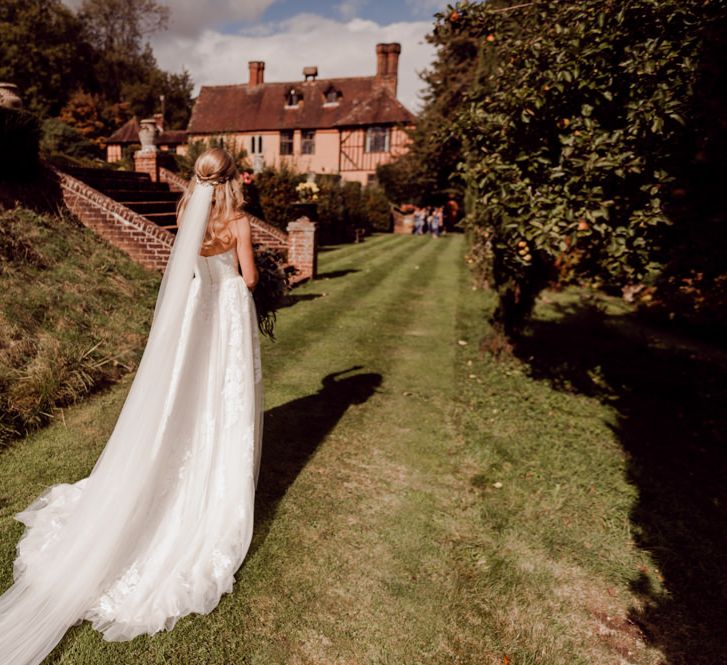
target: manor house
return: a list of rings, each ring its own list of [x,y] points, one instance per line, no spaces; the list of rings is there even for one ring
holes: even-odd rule
[[[401,47],[398,43],[376,44],[376,72],[373,76],[320,79],[317,66],[304,67],[302,80],[285,82],[264,82],[265,62],[259,61],[249,62],[249,81],[244,84],[203,86],[195,103],[187,130],[188,143],[222,137],[237,150],[246,150],[256,171],[266,165],[279,166],[285,162],[299,172],[338,173],[346,180],[359,180],[363,185],[374,179],[377,165],[386,163],[406,151],[408,137],[403,129],[413,126],[416,118],[397,98],[398,63]]]

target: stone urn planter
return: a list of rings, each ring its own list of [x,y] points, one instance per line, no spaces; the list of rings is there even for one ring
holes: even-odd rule
[[[141,152],[144,153],[156,152],[157,148],[155,144],[155,140],[158,132],[159,131],[155,119],[143,119],[140,123],[139,136],[141,147]]]
[[[18,89],[16,85],[8,82],[0,82],[0,107],[17,110],[22,108],[23,104],[21,98],[18,93]]]

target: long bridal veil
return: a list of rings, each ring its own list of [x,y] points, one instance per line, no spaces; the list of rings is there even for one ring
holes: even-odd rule
[[[0,662],[4,665],[39,664],[61,639],[69,627],[82,621],[84,612],[129,558],[137,545],[135,528],[152,510],[156,483],[161,472],[170,437],[162,437],[175,398],[172,390],[178,347],[176,341],[183,321],[185,305],[193,280],[195,260],[201,247],[210,211],[214,187],[206,183],[196,185],[186,208],[157,297],[153,322],[138,369],[111,436],[88,477],[76,485],[78,494],[73,506],[48,542],[34,543],[27,532],[20,540],[14,570],[14,583],[0,598]],[[31,514],[47,503],[54,488],[49,488],[24,513]]]

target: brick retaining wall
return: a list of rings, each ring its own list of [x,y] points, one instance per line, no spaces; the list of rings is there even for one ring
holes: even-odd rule
[[[246,212],[251,225],[253,243],[278,251],[285,257],[289,264],[297,268],[298,272],[292,278],[292,282],[298,282],[315,276],[316,266],[316,240],[315,225],[306,218],[302,218],[288,225],[288,233]],[[173,191],[185,191],[189,182],[177,174],[163,167],[158,167],[159,181],[166,182]]]
[[[288,224],[288,263],[298,270],[297,274],[293,276],[292,282],[296,282],[315,277],[317,270],[317,249],[316,244],[317,226],[305,216]]]
[[[164,271],[175,237],[169,232],[67,173],[54,169],[58,177],[65,205],[82,223],[147,268]],[[316,225],[305,217],[290,223],[287,233],[261,220],[253,215],[247,214],[251,224],[252,242],[280,252],[288,263],[298,269],[291,281],[295,283],[314,277],[316,273]],[[159,168],[159,179],[168,184],[173,191],[183,191],[188,183],[176,174],[163,168]]]
[[[64,203],[69,210],[85,225],[146,268],[163,271],[169,257],[174,239],[172,234],[70,175],[54,169],[58,177]]]
[[[184,192],[188,185],[188,181],[172,171],[163,167],[159,167],[159,181],[168,184],[171,191],[178,192]]]

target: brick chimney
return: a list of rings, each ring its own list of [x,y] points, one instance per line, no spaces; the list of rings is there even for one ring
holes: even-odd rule
[[[396,97],[398,78],[398,62],[401,51],[401,45],[398,43],[378,43],[376,47],[377,62],[376,79],[377,83],[388,88]]]
[[[248,86],[253,87],[264,83],[264,73],[265,63],[262,61],[251,61],[248,63],[249,67],[249,79]]]

